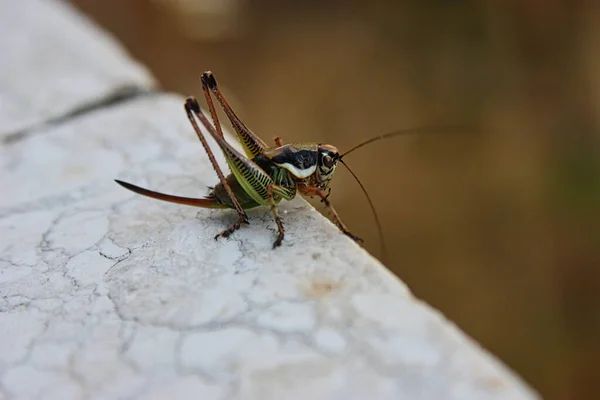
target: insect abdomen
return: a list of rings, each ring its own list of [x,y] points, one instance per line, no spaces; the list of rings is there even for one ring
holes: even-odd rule
[[[229,174],[226,179],[234,195],[243,209],[248,209],[256,207],[260,205],[246,193],[233,174]],[[222,205],[228,208],[235,208],[233,203],[229,197],[222,183],[218,183],[211,192],[208,197],[213,198]]]

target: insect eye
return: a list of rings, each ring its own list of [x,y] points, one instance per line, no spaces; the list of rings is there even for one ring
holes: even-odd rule
[[[334,163],[333,158],[327,155],[324,155],[322,159],[323,165],[328,168],[330,168],[332,167]]]

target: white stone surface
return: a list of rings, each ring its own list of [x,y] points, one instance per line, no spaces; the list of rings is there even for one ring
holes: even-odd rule
[[[50,120],[54,120],[97,103],[137,90],[145,90],[153,86],[153,80],[144,67],[127,58],[121,46],[64,2],[57,0],[3,0],[0,5],[0,137],[18,133]]]
[[[2,145],[0,157],[0,296],[0,398],[29,399],[115,398],[176,399],[528,399],[538,398],[520,380],[435,311],[413,297],[399,280],[302,200],[282,204],[281,211],[288,233],[281,249],[271,250],[276,229],[268,208],[249,211],[251,222],[228,239],[216,241],[212,237],[234,219],[232,211],[206,210],[164,203],[132,194],[112,182],[116,178],[179,195],[200,196],[217,180],[186,118],[181,97],[156,95],[93,111]]]
[[[179,195],[202,196],[217,179],[185,116],[180,96],[156,95],[128,99],[117,104],[109,104],[119,93],[152,88],[152,79],[143,68],[126,58],[119,46],[67,6],[55,0],[18,0],[0,2],[0,137],[0,188],[0,399],[462,399],[534,399],[538,396],[502,365],[432,309],[415,299],[401,282],[301,199],[280,206],[288,233],[281,249],[271,250],[276,228],[268,208],[249,211],[251,222],[228,239],[214,241],[212,237],[236,218],[232,211],[205,210],[159,202],[134,195],[112,182],[116,178]]]

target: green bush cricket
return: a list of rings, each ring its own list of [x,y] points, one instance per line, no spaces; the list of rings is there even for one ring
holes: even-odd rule
[[[272,248],[280,247],[286,233],[276,206],[282,199],[291,200],[298,194],[320,198],[329,211],[334,222],[341,232],[358,242],[363,240],[349,231],[328,199],[330,191],[329,184],[334,174],[338,162],[342,163],[349,171],[359,184],[366,196],[374,215],[381,241],[383,253],[385,252],[381,226],[373,204],[367,192],[356,176],[342,160],[345,155],[369,143],[401,134],[418,133],[418,129],[397,131],[375,137],[354,147],[341,155],[335,146],[313,142],[284,144],[280,137],[275,138],[275,146],[271,147],[244,125],[231,108],[218,86],[215,77],[209,70],[201,75],[202,89],[213,121],[212,125],[202,111],[196,98],[188,97],[184,105],[186,113],[212,164],[219,178],[219,182],[205,198],[190,198],[164,194],[146,189],[118,180],[118,184],[138,194],[165,201],[204,208],[227,208],[236,209],[238,219],[228,228],[215,236],[215,239],[229,236],[243,225],[249,223],[245,210],[260,206],[269,206],[272,212],[279,232]],[[232,125],[238,138],[242,145],[245,155],[241,154],[225,140],[212,98],[211,94],[216,98]],[[224,153],[226,161],[232,173],[227,176],[224,175],[196,121],[197,117]]]

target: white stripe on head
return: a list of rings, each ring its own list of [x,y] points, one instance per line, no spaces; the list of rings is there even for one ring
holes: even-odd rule
[[[316,164],[304,169],[299,169],[293,165],[289,163],[284,163],[282,164],[276,164],[279,166],[286,169],[298,178],[302,178],[300,179],[306,178],[314,173],[316,169]]]

